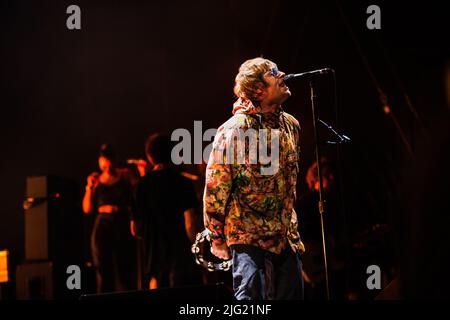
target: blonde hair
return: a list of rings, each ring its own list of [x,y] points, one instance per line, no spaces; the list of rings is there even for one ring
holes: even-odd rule
[[[275,63],[267,59],[259,57],[252,59],[246,61],[240,66],[239,71],[235,79],[234,94],[239,98],[247,98],[253,101],[258,101],[259,96],[258,89],[266,88],[268,86],[264,79],[264,75],[271,70],[271,68],[277,67]]]

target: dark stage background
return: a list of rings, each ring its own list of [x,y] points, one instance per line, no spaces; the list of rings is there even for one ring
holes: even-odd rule
[[[411,159],[392,118],[384,113],[377,91],[353,39],[357,42],[381,87],[387,95],[389,104],[413,151],[421,132],[433,127],[433,117],[446,107],[444,72],[448,56],[448,15],[441,1],[422,3],[406,1],[179,1],[2,1],[0,22],[2,37],[1,64],[2,76],[0,128],[0,247],[9,248],[19,260],[23,256],[24,220],[22,205],[26,176],[52,174],[76,180],[82,192],[87,174],[97,169],[97,151],[101,143],[108,142],[115,146],[121,159],[142,157],[145,138],[151,132],[186,128],[193,132],[193,120],[203,120],[203,129],[216,128],[228,118],[234,101],[232,87],[238,67],[244,60],[261,55],[276,62],[281,70],[290,73],[330,67],[337,71],[338,123],[333,102],[333,87],[330,77],[319,80],[320,117],[351,137],[353,143],[341,149],[343,191],[350,225],[354,219],[361,219],[363,224],[391,221],[391,206],[400,171]],[[284,108],[300,120],[303,130],[301,142],[303,151],[301,189],[305,191],[304,173],[313,160],[313,141],[308,83],[299,82],[290,86],[293,95]],[[80,5],[82,30],[70,31],[66,28],[66,8],[72,4]],[[366,8],[372,4],[380,5],[382,30],[366,29]],[[404,97],[406,91],[412,104],[421,120],[415,118]],[[336,159],[335,147],[323,150],[332,159]]]

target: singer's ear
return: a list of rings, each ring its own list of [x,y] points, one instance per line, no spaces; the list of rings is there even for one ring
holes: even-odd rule
[[[267,93],[267,89],[263,88],[259,88],[256,90],[254,95],[256,100],[261,101],[266,97]]]

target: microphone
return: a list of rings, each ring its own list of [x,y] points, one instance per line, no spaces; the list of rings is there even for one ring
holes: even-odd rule
[[[130,164],[135,164],[137,165],[141,163],[146,163],[146,161],[142,159],[127,159],[127,163]]]
[[[302,73],[294,74],[289,74],[287,75],[282,79],[286,82],[295,79],[309,79],[319,75],[327,74],[333,72],[334,70],[329,68],[325,68],[323,69],[315,70]]]
[[[326,141],[327,144],[342,144],[350,142],[352,140],[347,136],[342,134],[342,135],[335,131],[335,129],[331,126],[327,124],[327,123],[320,119],[318,119],[318,121],[331,131],[335,136],[339,138],[339,141]]]

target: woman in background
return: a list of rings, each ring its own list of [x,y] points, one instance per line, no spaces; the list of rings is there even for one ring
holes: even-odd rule
[[[128,171],[117,168],[116,155],[111,146],[105,144],[101,146],[98,162],[101,173],[95,172],[88,176],[86,190],[83,200],[83,210],[86,215],[92,212],[97,212],[91,238],[91,248],[94,264],[96,268],[97,292],[101,293],[136,289],[136,260],[135,256],[136,244],[130,232],[130,217],[133,204],[133,194],[132,183],[127,175]]]

